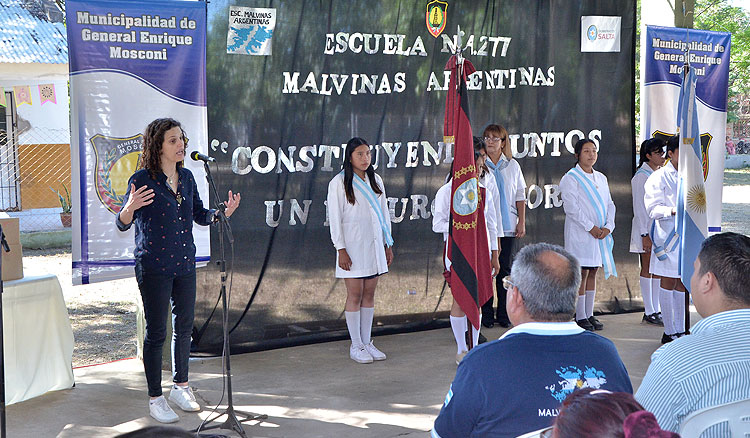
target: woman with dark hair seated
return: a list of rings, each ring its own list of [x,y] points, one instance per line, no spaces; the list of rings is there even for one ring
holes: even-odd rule
[[[563,403],[557,418],[553,427],[541,432],[540,437],[563,438],[679,438],[678,434],[661,429],[652,413],[646,411],[634,398],[631,394],[598,389],[584,388],[571,393]]]

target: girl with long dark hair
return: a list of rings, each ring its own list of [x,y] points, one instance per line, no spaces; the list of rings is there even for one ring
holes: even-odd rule
[[[125,203],[116,218],[118,229],[125,232],[135,223],[135,274],[142,299],[146,323],[143,351],[143,360],[150,399],[149,406],[150,415],[161,423],[171,423],[180,420],[162,394],[161,380],[162,366],[162,348],[166,335],[167,316],[171,306],[173,332],[172,343],[173,383],[168,399],[189,413],[201,410],[188,384],[188,365],[196,295],[195,248],[192,231],[193,222],[206,226],[215,221],[217,211],[204,208],[193,175],[184,165],[187,138],[179,122],[170,118],[163,118],[152,121],[144,132],[141,168],[129,178]],[[239,205],[241,196],[229,190],[225,213],[228,218]]]
[[[656,325],[663,325],[659,308],[659,278],[653,278],[649,271],[652,243],[649,233],[652,221],[647,212],[644,201],[645,195],[645,183],[649,176],[665,163],[664,152],[665,141],[657,138],[652,138],[642,142],[640,150],[640,164],[631,182],[634,215],[631,228],[630,252],[639,254],[641,268],[639,282],[644,303],[645,311],[642,321]]]
[[[331,237],[337,253],[336,277],[344,279],[347,291],[345,310],[346,321],[351,340],[350,358],[359,363],[371,363],[375,360],[384,360],[387,356],[373,345],[371,332],[374,315],[374,295],[379,276],[386,273],[393,259],[390,214],[382,178],[373,171],[370,148],[364,139],[355,136],[347,143],[344,155],[343,170],[331,180],[328,187],[327,202]]]
[[[559,185],[565,214],[564,233],[565,249],[572,253],[580,262],[582,269],[582,277],[576,312],[576,321],[579,326],[587,330],[601,330],[604,326],[593,314],[596,291],[596,274],[599,267],[604,267],[606,277],[617,274],[612,253],[613,243],[611,233],[614,229],[615,210],[606,176],[593,168],[598,158],[597,145],[591,139],[581,139],[574,145],[574,152],[577,159],[576,165],[562,177]]]

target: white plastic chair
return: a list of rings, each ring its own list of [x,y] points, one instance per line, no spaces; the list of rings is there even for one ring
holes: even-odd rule
[[[552,436],[552,431],[553,427],[550,426],[545,428],[526,433],[518,436],[515,438],[544,438]]]
[[[750,438],[750,399],[734,402],[712,407],[706,408],[693,412],[684,419],[681,425],[679,432],[682,438],[699,438],[702,433],[711,426],[724,422],[728,423],[731,434],[731,438]]]

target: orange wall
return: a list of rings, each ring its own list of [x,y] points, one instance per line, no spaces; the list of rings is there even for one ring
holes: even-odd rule
[[[26,210],[36,208],[60,207],[57,195],[50,188],[54,188],[64,194],[63,184],[70,190],[71,167],[70,144],[30,144],[28,145],[19,145],[19,164],[21,187],[21,209]]]

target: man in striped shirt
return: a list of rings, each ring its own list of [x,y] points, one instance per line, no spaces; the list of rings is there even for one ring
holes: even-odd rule
[[[706,238],[694,264],[695,270],[691,280],[691,295],[697,311],[704,318],[693,327],[692,334],[678,339],[660,348],[653,354],[651,364],[635,397],[648,410],[654,413],[661,427],[666,430],[677,432],[686,416],[695,411],[705,408],[750,398],[750,237],[735,233],[723,233]],[[729,437],[728,425],[724,423],[707,430],[703,437]]]

